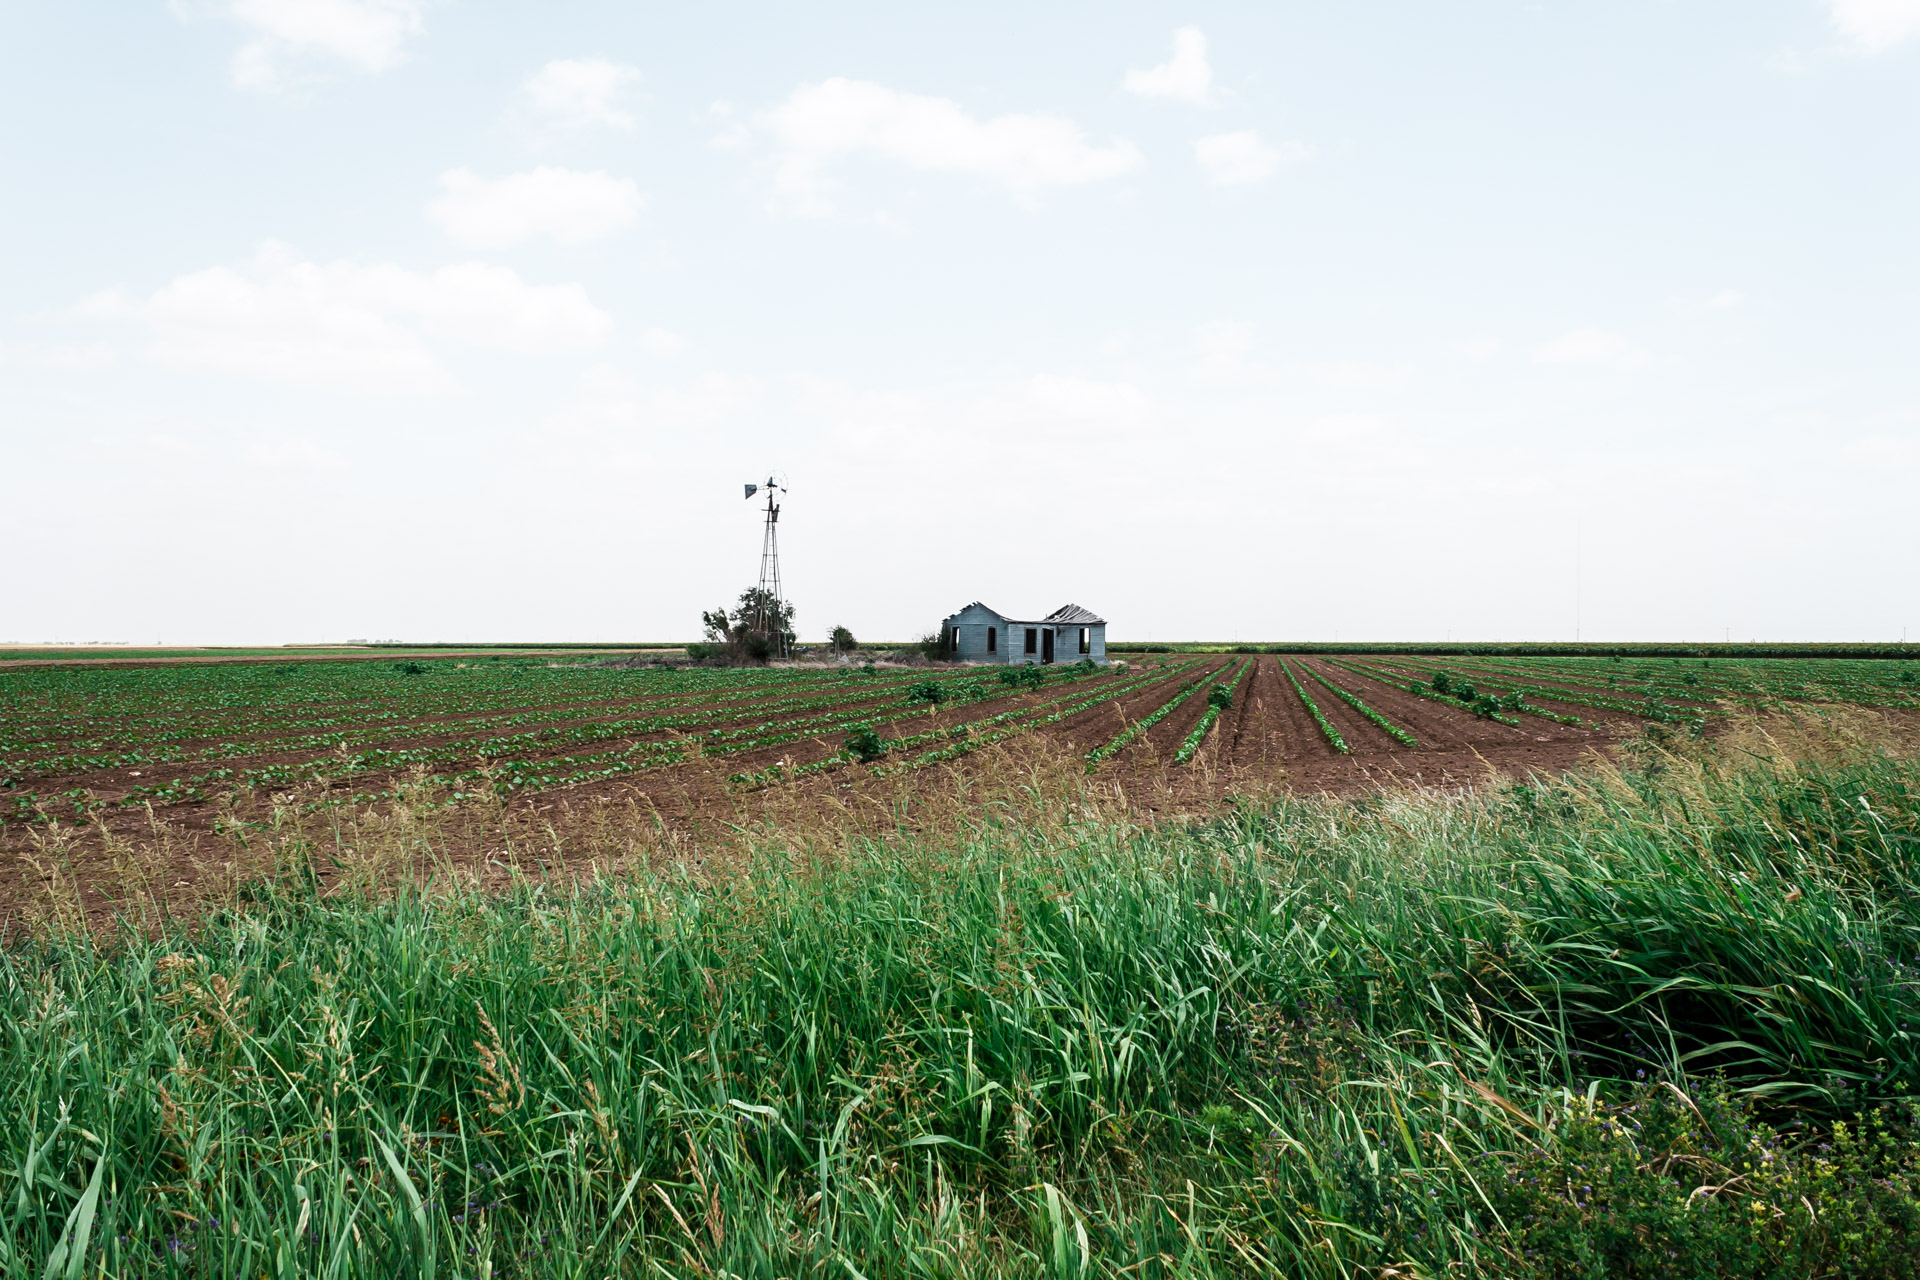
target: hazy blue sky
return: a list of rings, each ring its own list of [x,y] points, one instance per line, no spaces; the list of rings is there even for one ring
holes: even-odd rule
[[[1557,3],[665,6],[346,0],[10,1],[0,18],[0,640],[679,639],[755,576],[760,528],[740,483],[785,472],[784,569],[807,638],[841,621],[865,638],[915,635],[972,598],[1020,614],[1077,601],[1112,618],[1115,638],[1897,638],[1920,619],[1920,0],[1616,0]]]

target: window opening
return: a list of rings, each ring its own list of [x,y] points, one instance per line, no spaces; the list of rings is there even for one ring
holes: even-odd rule
[[[997,651],[997,628],[990,625],[987,629],[987,638],[986,649],[988,653],[993,653]]]
[[[1025,631],[1025,643],[1024,652],[1028,654],[1036,653],[1038,645],[1038,633],[1037,628],[1027,627]]]

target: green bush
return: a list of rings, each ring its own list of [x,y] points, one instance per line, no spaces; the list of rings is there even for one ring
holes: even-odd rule
[[[1920,1276],[1920,1128],[1912,1102],[1886,1105],[1834,1125],[1812,1141],[1778,1132],[1760,1118],[1752,1102],[1719,1083],[1688,1093],[1661,1082],[1632,1085],[1620,1103],[1577,1100],[1562,1115],[1549,1145],[1480,1157],[1477,1172],[1494,1208],[1510,1228],[1511,1275],[1519,1280],[1574,1280],[1590,1276],[1637,1280],[1693,1280],[1710,1277],[1837,1276],[1902,1278]]]
[[[949,688],[940,681],[927,680],[911,684],[905,691],[906,698],[910,701],[922,701],[938,705],[948,700],[951,695]]]
[[[1222,684],[1215,684],[1209,692],[1207,701],[1210,706],[1224,710],[1232,706],[1232,691],[1229,686]]]
[[[1002,683],[1011,687],[1037,689],[1043,685],[1046,677],[1043,668],[1035,664],[1020,664],[1004,668],[999,674],[999,678]]]
[[[885,755],[887,749],[884,741],[873,728],[861,728],[849,733],[843,741],[842,749],[859,761],[868,762],[878,759]]]

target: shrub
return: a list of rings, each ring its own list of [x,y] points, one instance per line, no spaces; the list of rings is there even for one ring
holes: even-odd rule
[[[851,652],[858,647],[858,643],[852,632],[844,626],[836,625],[831,630],[829,634],[829,641],[831,646],[836,652],[843,653]]]
[[[1229,686],[1222,684],[1215,684],[1208,694],[1208,704],[1213,707],[1221,709],[1228,709],[1232,704],[1232,691]]]
[[[1662,1083],[1635,1085],[1621,1103],[1575,1103],[1551,1148],[1482,1157],[1482,1184],[1510,1229],[1515,1277],[1609,1276],[1626,1278],[1809,1275],[1910,1277],[1920,1273],[1911,1243],[1920,1224],[1913,1104],[1895,1104],[1834,1125],[1829,1140],[1797,1149],[1755,1116],[1751,1105],[1722,1083],[1688,1097]]]
[[[1444,671],[1435,674],[1432,679],[1432,688],[1437,692],[1444,694],[1449,692],[1452,685],[1451,677]]]
[[[409,662],[394,664],[394,670],[406,676],[418,676],[426,673],[428,668],[417,662]]]
[[[939,681],[927,680],[910,685],[905,692],[909,701],[922,701],[938,705],[948,700],[950,696],[950,690]]]
[[[1022,664],[1004,669],[999,674],[999,678],[1002,683],[1015,688],[1023,686],[1032,689],[1038,689],[1044,682],[1045,676],[1040,666],[1033,664]]]
[[[843,750],[862,762],[870,762],[884,756],[886,752],[885,742],[871,727],[865,727],[849,733],[843,741]]]
[[[724,658],[734,664],[763,664],[784,650],[790,651],[795,637],[792,628],[794,605],[789,601],[776,601],[772,594],[755,587],[742,592],[737,606],[730,613],[726,608],[701,614],[707,643],[700,646],[702,659]]]

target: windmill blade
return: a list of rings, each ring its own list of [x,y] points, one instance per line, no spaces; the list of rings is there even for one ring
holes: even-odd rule
[[[744,485],[745,492],[744,496],[749,499],[753,497],[760,487],[759,485],[749,483]]]

